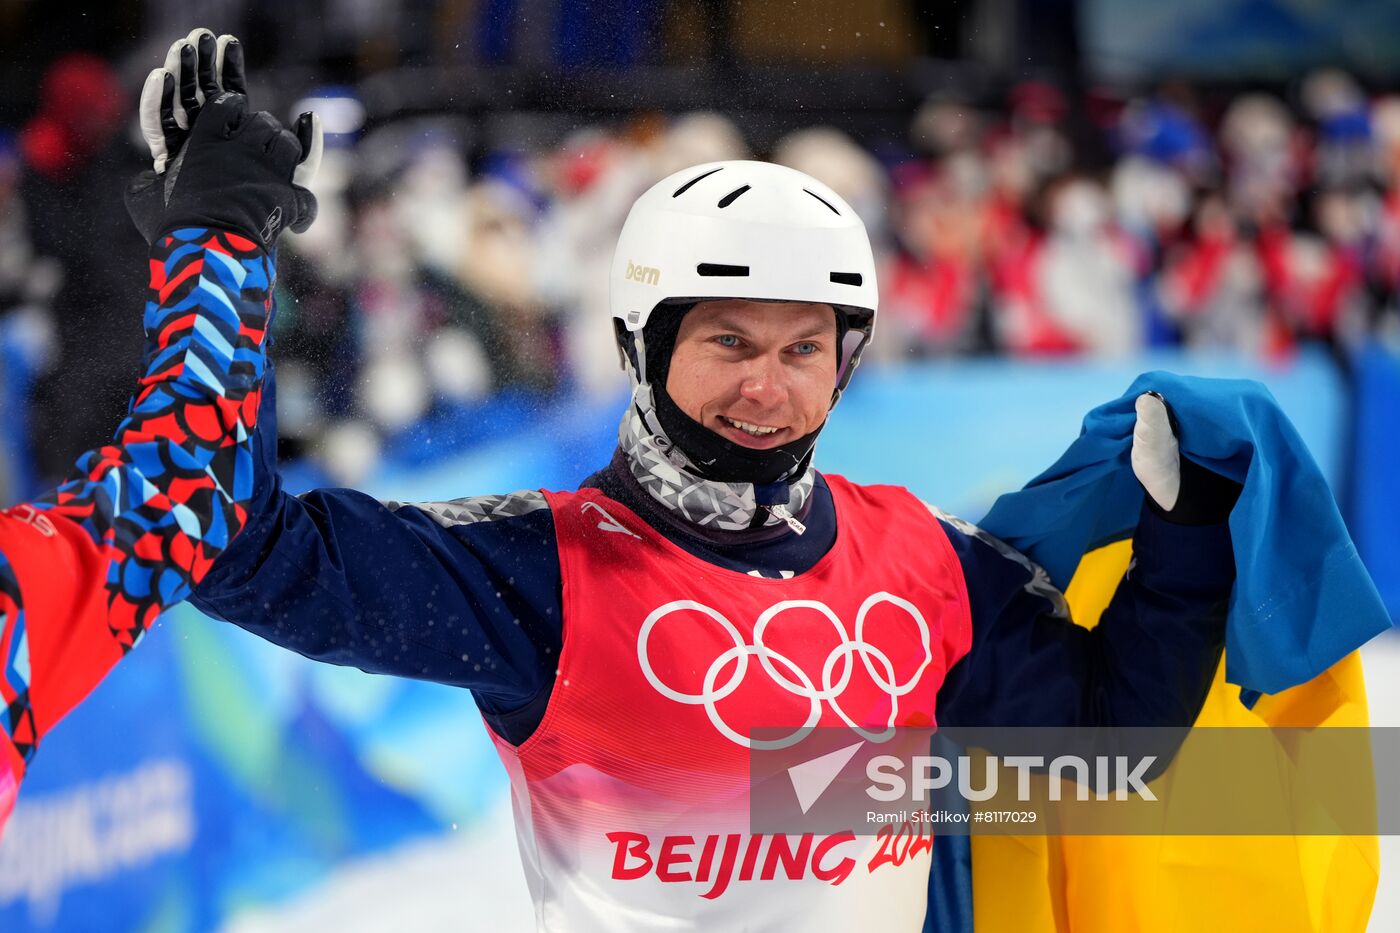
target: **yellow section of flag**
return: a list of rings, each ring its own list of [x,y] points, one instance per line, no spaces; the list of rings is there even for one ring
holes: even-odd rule
[[[1233,933],[1359,933],[1366,928],[1379,879],[1379,847],[1375,836],[1167,836],[1139,837],[975,836],[971,842],[975,928],[978,933],[1173,933],[1227,929]],[[1370,723],[1360,655],[1354,652],[1314,679],[1283,692],[1262,697],[1251,711],[1239,702],[1239,688],[1225,683],[1223,657],[1196,725],[1252,727],[1366,726]],[[1131,561],[1131,540],[1123,540],[1085,554],[1065,594],[1077,623],[1095,626]],[[1259,781],[1277,780],[1277,775],[1260,774]]]

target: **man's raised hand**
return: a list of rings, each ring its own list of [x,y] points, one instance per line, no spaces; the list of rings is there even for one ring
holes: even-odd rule
[[[235,37],[226,34],[216,38],[210,29],[200,27],[173,43],[167,53],[163,67],[154,69],[147,75],[140,100],[139,113],[142,132],[152,156],[154,173],[163,174],[168,162],[176,157],[183,145],[191,125],[205,99],[216,97],[223,89],[247,95],[242,45]]]
[[[283,228],[304,231],[316,217],[316,200],[307,187],[319,165],[323,142],[318,117],[303,112],[291,133],[267,112],[249,113],[242,46],[236,38],[201,28],[176,41],[168,50],[164,64],[148,75],[141,94],[140,125],[152,157],[152,168],[139,174],[128,189],[126,199],[129,213],[148,243],[177,226],[198,226],[224,229],[249,237],[270,250]]]

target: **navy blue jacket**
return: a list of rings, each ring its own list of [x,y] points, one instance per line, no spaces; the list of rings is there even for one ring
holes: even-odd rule
[[[323,489],[296,498],[283,492],[276,470],[273,378],[270,365],[254,442],[257,471],[249,521],[191,598],[202,610],[312,659],[467,688],[497,734],[516,745],[536,730],[550,697],[562,641],[561,577],[552,515],[537,492],[416,505],[387,504],[354,490]],[[1096,628],[1085,630],[1056,613],[1057,595],[1027,560],[964,522],[938,518],[960,559],[970,598],[974,639],[969,654],[953,667],[938,695],[937,714],[942,725],[1181,725],[1193,722],[1209,688],[1223,645],[1225,606],[1234,576],[1228,526],[1176,526],[1144,508],[1134,537],[1135,561]],[[585,482],[624,504],[687,551],[720,566],[770,577],[806,571],[830,548],[837,527],[832,498],[821,477],[801,518],[808,530],[799,536],[783,525],[746,532],[708,532],[682,521],[640,488],[619,455]]]

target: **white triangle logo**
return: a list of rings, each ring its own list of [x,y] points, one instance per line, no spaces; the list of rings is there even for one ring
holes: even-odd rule
[[[788,768],[789,776],[803,814],[807,813],[815,802],[826,790],[864,742],[864,740]]]
[[[591,508],[604,516],[604,520],[600,521],[597,526],[602,531],[626,534],[632,537],[640,539],[640,537],[619,522],[602,507],[593,502],[585,502],[581,508],[581,512],[586,512]]]

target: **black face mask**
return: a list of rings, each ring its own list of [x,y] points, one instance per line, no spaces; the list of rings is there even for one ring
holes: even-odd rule
[[[730,441],[691,418],[678,407],[666,391],[663,382],[653,386],[656,413],[667,436],[691,461],[704,478],[722,482],[746,482],[761,485],[776,483],[786,475],[792,479],[812,450],[820,428],[799,439],[771,449],[752,449]]]
[[[796,440],[775,448],[761,450],[746,447],[728,440],[688,416],[675,403],[666,390],[671,359],[682,318],[695,304],[688,303],[659,308],[645,328],[648,380],[652,386],[656,413],[666,435],[691,461],[704,478],[721,482],[744,482],[762,485],[777,483],[781,478],[795,479],[811,453],[820,428]],[[842,336],[842,317],[838,314],[838,347]]]

